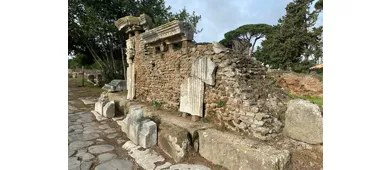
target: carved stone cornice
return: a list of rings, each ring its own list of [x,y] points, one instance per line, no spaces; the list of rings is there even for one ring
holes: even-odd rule
[[[119,19],[114,23],[117,28],[119,31],[123,31],[128,34],[131,33],[132,33],[138,30],[147,30],[151,29],[152,25],[152,21],[150,17],[149,16],[145,14],[141,14],[139,17],[129,16],[123,17]]]
[[[148,30],[141,34],[141,41],[146,45],[154,46],[159,45],[163,42],[167,44],[175,43],[187,40],[188,41],[194,40],[193,39],[194,30],[193,27],[189,24],[181,21],[175,20],[168,23],[152,29]]]

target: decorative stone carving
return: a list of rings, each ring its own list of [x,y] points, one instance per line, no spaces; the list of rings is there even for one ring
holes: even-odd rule
[[[131,33],[138,30],[147,30],[151,28],[152,26],[152,19],[148,16],[146,14],[142,14],[138,17],[130,16],[123,17],[115,21],[115,25],[118,29],[120,31],[125,31],[125,33]]]
[[[188,41],[194,40],[193,39],[194,30],[193,27],[189,24],[181,21],[175,20],[168,23],[152,29],[145,32],[141,34],[141,40],[145,45],[148,44],[153,46],[157,46],[161,44],[158,42],[164,42],[167,44],[175,43],[187,40]]]
[[[192,63],[191,74],[192,77],[197,77],[207,84],[211,85],[215,85],[215,77],[216,65],[211,59],[207,57],[204,57]]]
[[[134,58],[135,54],[135,38],[133,37],[129,37],[128,41],[127,39],[126,42],[126,49],[127,63],[130,63],[128,64],[132,63],[132,59]]]
[[[190,77],[181,84],[180,100],[180,104],[179,111],[183,112],[188,113],[195,116],[203,117],[203,108],[204,88],[204,83],[199,79],[195,77]]]
[[[112,80],[109,84],[105,84],[105,85],[102,89],[110,92],[121,91],[126,90],[127,86],[126,88],[126,81],[124,80]]]

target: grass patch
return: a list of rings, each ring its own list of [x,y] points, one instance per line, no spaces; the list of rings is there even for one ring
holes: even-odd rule
[[[218,104],[218,106],[222,107],[226,105],[226,101],[220,101]]]
[[[88,91],[101,93],[101,92],[105,91],[98,86],[95,86],[87,81],[87,77],[84,77],[84,87],[89,89],[88,90]],[[81,87],[82,83],[82,77],[79,77],[75,78],[70,78],[70,82],[76,84],[76,85]]]
[[[210,123],[211,121],[205,118],[202,119],[203,123]]]
[[[294,95],[288,93],[289,96],[293,99],[302,99],[307,100],[320,106],[323,107],[323,98],[311,96],[302,96],[302,97]]]
[[[223,168],[223,166],[218,164],[215,166],[218,168]]]
[[[161,107],[161,103],[157,101],[152,101],[152,105],[157,107]]]
[[[323,105],[323,98],[308,96],[304,96],[300,98],[307,100],[308,100],[322,107]]]

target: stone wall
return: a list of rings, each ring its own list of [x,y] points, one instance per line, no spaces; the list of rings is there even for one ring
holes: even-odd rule
[[[286,108],[285,97],[280,89],[273,87],[266,75],[266,69],[261,63],[247,58],[247,54],[239,54],[233,53],[218,43],[214,43],[198,45],[193,43],[194,29],[191,24],[176,20],[151,29],[151,20],[146,14],[139,17],[124,17],[115,22],[117,28],[130,36],[126,43],[126,58],[129,65],[127,69],[127,85],[128,92],[127,99],[152,103],[165,109],[178,110],[191,114],[193,118],[204,117],[214,123],[232,130],[252,135],[261,139],[268,139],[280,133]]]
[[[213,51],[213,44],[199,45],[188,43],[187,47],[181,47],[181,44],[171,44],[166,47],[166,51],[159,51],[152,47],[144,51],[136,36],[136,49],[137,53],[134,58],[135,72],[135,99],[142,101],[153,102],[160,102],[162,108],[167,109],[178,110],[180,103],[180,86],[186,78],[190,76],[192,62],[203,57],[207,57],[217,64],[216,78],[215,85],[211,85],[205,84],[204,105],[204,116],[209,120],[215,123],[233,130],[243,132],[252,135],[261,139],[267,139],[279,133],[281,129],[283,116],[286,109],[284,99],[279,90],[267,85],[269,82],[266,75],[266,68],[256,61],[248,59],[243,55],[234,54],[227,52]]]

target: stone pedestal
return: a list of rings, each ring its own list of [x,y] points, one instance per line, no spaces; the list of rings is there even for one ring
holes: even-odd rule
[[[102,93],[98,100],[95,104],[95,109],[93,109],[101,115],[103,115],[103,107],[109,102],[108,97],[106,93]]]
[[[142,120],[143,113],[141,109],[137,107],[132,107],[134,108],[130,108],[129,112],[126,117],[120,124],[122,130],[133,143],[139,145],[144,148],[148,148],[156,145],[157,143],[157,127],[156,123],[148,119],[144,120]]]
[[[157,126],[155,122],[148,120],[146,120],[142,122],[141,130],[138,136],[138,141],[140,146],[144,148],[148,148],[156,145],[157,143]]]

